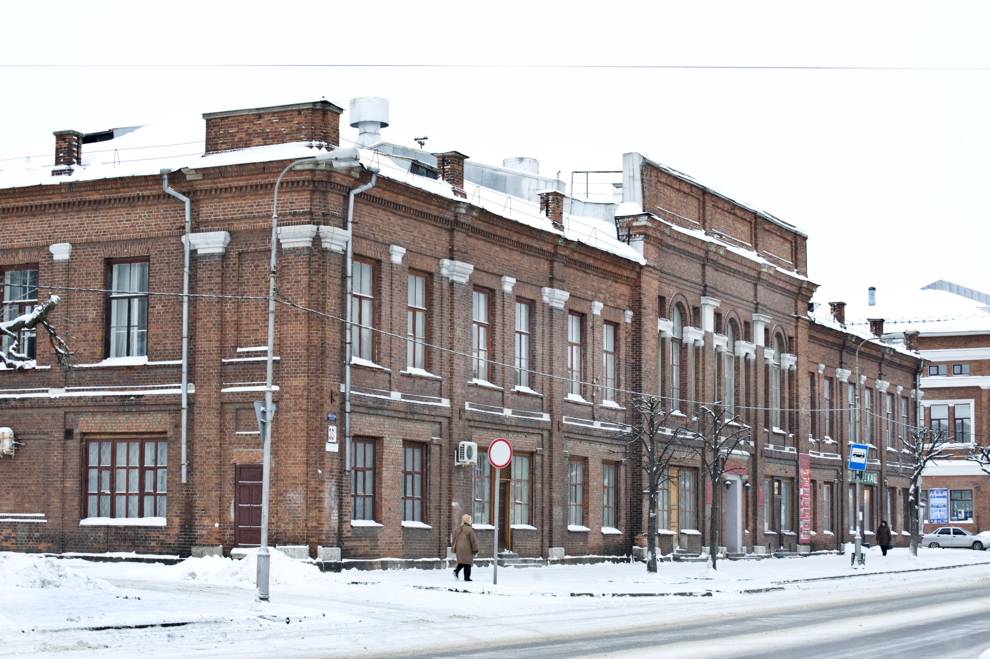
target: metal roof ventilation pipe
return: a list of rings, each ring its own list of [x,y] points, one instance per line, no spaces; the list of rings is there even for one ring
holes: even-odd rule
[[[872,286],[868,288],[868,306],[876,306],[876,287]]]
[[[349,112],[350,126],[358,129],[359,133],[357,140],[358,145],[362,147],[369,147],[382,142],[380,130],[389,126],[389,104],[387,99],[376,97],[359,97],[351,100]]]

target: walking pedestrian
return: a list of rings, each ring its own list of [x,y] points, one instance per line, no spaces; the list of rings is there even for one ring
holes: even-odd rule
[[[882,520],[877,530],[876,535],[877,542],[881,549],[883,556],[886,556],[889,549],[891,548],[892,540],[891,530],[886,520]]]
[[[465,582],[472,582],[471,573],[474,557],[479,551],[476,535],[472,525],[471,515],[463,514],[461,523],[453,535],[452,546],[458,564],[454,570],[455,579],[459,577],[459,573],[463,569]]]

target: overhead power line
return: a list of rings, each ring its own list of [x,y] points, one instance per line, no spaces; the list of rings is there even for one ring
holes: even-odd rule
[[[307,63],[295,62],[273,63],[254,62],[174,63],[124,63],[108,62],[86,63],[51,63],[30,62],[26,63],[0,63],[0,68],[15,69],[57,69],[61,68],[76,69],[112,68],[123,69],[289,69],[368,69],[501,70],[627,70],[746,71],[828,71],[863,72],[990,72],[990,66],[934,65],[854,65],[814,64],[793,65],[777,64],[696,64],[682,63],[660,64],[640,63],[584,64],[527,63],[523,64],[489,63],[432,63],[426,62],[336,63]]]

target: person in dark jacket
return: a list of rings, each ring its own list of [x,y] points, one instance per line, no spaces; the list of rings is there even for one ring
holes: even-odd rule
[[[472,517],[466,513],[462,518],[462,522],[454,533],[452,543],[452,547],[457,559],[457,565],[454,571],[455,578],[459,578],[459,573],[463,569],[466,582],[472,581],[471,573],[474,557],[479,551],[476,535],[472,525]]]
[[[876,540],[881,549],[883,556],[887,556],[887,551],[891,548],[892,540],[891,530],[886,520],[882,520],[876,532]]]

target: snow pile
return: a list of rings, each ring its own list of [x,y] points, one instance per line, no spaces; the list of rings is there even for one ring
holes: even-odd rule
[[[182,579],[210,583],[232,583],[254,585],[256,581],[257,569],[257,549],[247,550],[243,559],[235,559],[217,556],[210,556],[199,558],[189,558],[171,568],[178,571]],[[279,550],[270,548],[270,585],[304,585],[320,575],[318,568],[312,564],[293,559]]]
[[[0,556],[0,581],[4,586],[31,589],[46,589],[57,588],[95,591],[112,591],[116,588],[106,581],[88,577],[71,568],[63,561],[58,559],[28,554],[2,552]]]

